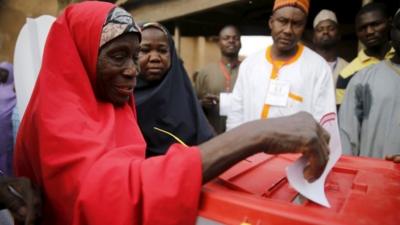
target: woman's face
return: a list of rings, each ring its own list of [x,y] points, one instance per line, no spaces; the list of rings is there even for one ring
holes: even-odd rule
[[[143,79],[151,82],[160,81],[165,75],[170,67],[171,63],[171,59],[170,50],[167,37],[165,33],[159,29],[152,27],[148,27],[142,31],[142,40],[140,46],[139,60],[141,72],[139,76]]]
[[[97,97],[101,100],[112,103],[116,106],[122,106],[128,101],[133,92],[136,82],[136,75],[137,77],[139,67],[138,62],[138,57],[140,46],[138,36],[132,33],[128,33],[120,36],[111,41],[100,48],[97,64],[97,78],[95,91]]]

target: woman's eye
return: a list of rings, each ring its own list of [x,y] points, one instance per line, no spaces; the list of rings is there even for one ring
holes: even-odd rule
[[[112,58],[115,60],[121,60],[125,58],[126,56],[126,54],[120,53],[112,55]]]
[[[148,50],[150,49],[141,47],[140,50],[141,53],[147,53],[150,51]]]
[[[167,49],[161,48],[163,49],[159,49],[159,52],[162,54],[167,54],[169,51],[169,49]]]

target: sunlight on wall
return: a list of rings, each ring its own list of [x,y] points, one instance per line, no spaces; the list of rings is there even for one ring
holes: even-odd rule
[[[240,57],[242,57],[244,58],[253,53],[260,51],[264,49],[268,46],[272,44],[272,37],[270,36],[242,36],[241,39],[242,47],[239,53]]]

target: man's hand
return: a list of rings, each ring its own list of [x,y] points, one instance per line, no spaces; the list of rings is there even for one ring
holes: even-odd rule
[[[400,154],[396,154],[392,155],[389,155],[385,156],[385,160],[392,161],[396,163],[400,163]]]
[[[200,101],[201,105],[206,108],[210,108],[218,104],[219,102],[219,96],[211,94],[206,94]]]
[[[13,216],[16,221],[22,224],[29,225],[34,225],[40,217],[41,208],[41,204],[40,195],[38,191],[33,188],[31,182],[26,178],[0,177],[0,209],[9,209]]]

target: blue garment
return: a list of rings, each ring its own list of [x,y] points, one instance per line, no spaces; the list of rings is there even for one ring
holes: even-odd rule
[[[12,161],[8,161],[12,158],[13,145],[13,141],[12,124],[11,120],[12,112],[16,104],[16,97],[15,93],[13,89],[14,85],[13,68],[12,64],[5,62],[1,62],[0,65],[1,72],[3,75],[6,74],[7,79],[0,83],[0,146],[0,169],[4,174],[8,175],[12,174],[11,168]]]
[[[11,120],[12,122],[12,128],[13,138],[14,146],[16,142],[18,127],[19,129],[20,119],[19,114],[17,106],[15,106],[12,112]]]

